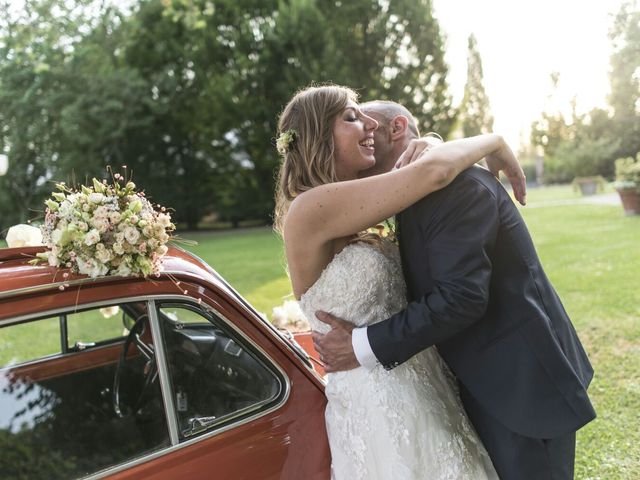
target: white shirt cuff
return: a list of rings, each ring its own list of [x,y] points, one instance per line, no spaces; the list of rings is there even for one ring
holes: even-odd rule
[[[352,346],[356,357],[360,365],[370,369],[379,364],[378,360],[372,350],[367,335],[367,327],[362,328],[356,328],[352,330]]]

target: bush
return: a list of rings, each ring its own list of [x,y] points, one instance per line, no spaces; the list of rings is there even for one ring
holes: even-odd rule
[[[577,140],[565,140],[558,145],[552,156],[545,158],[545,183],[567,183],[576,177],[583,177],[600,176],[612,178],[614,173],[614,156],[619,145],[619,141],[613,141],[608,138],[593,139],[588,137]]]
[[[621,189],[636,189],[640,191],[640,151],[635,158],[631,157],[621,158],[615,161],[616,183],[616,188]]]

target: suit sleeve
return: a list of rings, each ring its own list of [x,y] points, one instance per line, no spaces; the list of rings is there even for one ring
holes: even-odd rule
[[[410,302],[406,308],[384,321],[367,327],[367,334],[371,348],[379,361],[387,369],[397,366],[428,347],[448,339],[477,321],[483,316],[488,303],[492,265],[490,260],[496,237],[499,218],[497,202],[494,193],[481,182],[470,175],[462,174],[450,186],[438,193],[442,196],[434,203],[428,196],[412,207],[412,221],[419,222],[422,233],[423,252],[411,252],[409,269],[429,269],[434,288],[417,300]],[[437,204],[435,213],[430,211]]]

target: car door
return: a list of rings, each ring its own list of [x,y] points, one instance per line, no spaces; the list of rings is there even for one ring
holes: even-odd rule
[[[0,471],[9,478],[47,479],[96,478],[132,479],[279,478],[329,478],[330,462],[323,416],[326,399],[321,389],[305,375],[301,363],[264,328],[258,328],[243,307],[210,291],[207,296],[152,294],[101,301],[94,299],[114,297],[113,287],[93,287],[87,297],[92,301],[39,312],[29,305],[29,314],[0,321]],[[52,300],[42,299],[42,305],[57,304]]]
[[[147,302],[139,299],[113,304],[70,307],[4,320],[0,323],[0,473],[3,478],[19,478],[57,480],[84,477],[167,448],[170,443],[159,384],[149,386],[144,402],[134,414],[133,409],[140,393],[140,385],[144,384],[146,359],[136,354],[129,354],[124,364],[120,360],[127,333],[123,324],[133,324],[147,316]],[[113,408],[114,379],[118,371],[122,374],[119,389],[128,411],[120,414]]]
[[[163,387],[168,393],[166,400],[169,416],[175,423],[171,427],[172,447],[153,460],[134,465],[114,477],[120,479],[149,478],[180,478],[189,471],[189,478],[270,479],[329,478],[330,463],[324,423],[325,398],[322,391],[305,376],[294,358],[274,346],[274,341],[244,316],[246,312],[224,299],[213,296],[202,303],[185,296],[156,296],[152,303],[152,322],[158,333],[153,337],[162,339],[161,345],[157,345],[158,361],[167,368],[159,373]]]

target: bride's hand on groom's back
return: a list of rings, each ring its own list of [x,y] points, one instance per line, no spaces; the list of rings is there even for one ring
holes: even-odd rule
[[[315,349],[318,353],[327,373],[350,370],[360,366],[353,350],[352,341],[352,332],[354,325],[344,320],[322,311],[318,311],[316,314],[317,319],[333,328],[324,335],[314,331],[312,336]]]

